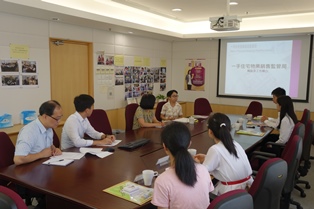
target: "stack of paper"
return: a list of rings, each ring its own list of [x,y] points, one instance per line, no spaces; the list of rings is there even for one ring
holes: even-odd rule
[[[248,135],[257,136],[262,136],[266,133],[260,132],[259,132],[251,130],[239,130],[235,133],[240,134]]]
[[[113,153],[106,151],[102,151],[103,148],[90,148],[82,147],[81,149],[80,147],[80,152],[84,154],[88,153],[91,154],[95,155],[101,158],[107,157],[108,156],[112,154],[113,154]]]
[[[141,205],[151,200],[153,192],[153,188],[148,188],[132,182],[127,180],[127,181],[122,182],[106,189],[104,190],[103,191],[113,195],[121,198],[135,203],[139,205]]]

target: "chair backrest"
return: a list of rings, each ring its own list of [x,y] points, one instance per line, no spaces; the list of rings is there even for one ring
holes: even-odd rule
[[[227,209],[234,208],[249,209],[253,209],[253,203],[252,196],[245,191],[247,190],[243,190],[239,189],[237,190],[233,190],[225,193],[215,198],[210,204],[207,209]]]
[[[288,173],[287,177],[286,182],[283,189],[283,194],[291,193],[294,187],[296,178],[297,170],[299,166],[299,162],[301,157],[302,151],[302,147],[303,145],[301,136],[295,135],[286,143],[285,147],[281,156],[281,158],[287,162],[288,166]]]
[[[266,161],[261,167],[258,171],[253,183],[250,188],[248,192],[252,195],[254,204],[254,209],[276,209],[280,208],[281,193],[287,177],[287,163],[283,160],[279,158],[273,158]]]
[[[303,149],[302,153],[301,160],[305,160],[306,161],[310,159],[311,151],[311,145],[313,137],[313,128],[314,124],[313,124],[312,120],[308,120],[306,124],[305,125],[305,132],[303,140]]]
[[[130,103],[132,104],[128,104],[125,109],[125,120],[126,126],[125,131],[127,131],[132,130],[133,126],[133,122],[135,113],[137,108],[138,108],[139,105],[135,103]]]
[[[310,111],[309,110],[305,108],[303,112],[302,117],[300,121],[302,123],[305,125],[306,125],[307,121],[310,120]]]
[[[17,193],[10,189],[6,187],[2,186],[0,186],[0,208],[3,209],[27,209],[27,207],[23,200]]]
[[[303,140],[305,132],[305,125],[303,123],[299,122],[296,124],[295,124],[294,128],[290,136],[289,140],[295,136],[296,135],[300,136]]]
[[[158,121],[161,121],[162,120],[160,115],[161,113],[161,112],[163,105],[167,102],[165,101],[161,101],[163,102],[159,102],[157,105],[155,112],[155,116]]]
[[[262,115],[263,108],[262,103],[261,103],[257,101],[252,101],[249,105],[245,113],[246,114],[252,114],[253,118],[254,117],[261,115]]]
[[[209,101],[205,98],[197,98],[194,103],[194,115],[204,115],[208,116],[212,111],[211,105],[210,105]]]
[[[10,138],[5,132],[0,132],[0,168],[9,166],[10,165],[14,164],[13,158],[14,158],[15,147]]]
[[[58,136],[54,129],[53,130],[53,144],[56,148],[60,148],[60,141]]]
[[[88,119],[90,123],[96,131],[101,132],[105,134],[112,134],[112,131],[110,123],[107,115],[105,111],[106,110],[100,109],[94,109],[90,117],[88,117]]]

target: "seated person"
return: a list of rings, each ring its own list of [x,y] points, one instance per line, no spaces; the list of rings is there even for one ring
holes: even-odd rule
[[[276,147],[272,147],[271,145],[265,145],[265,143],[269,142],[269,141],[277,143],[281,143],[286,144],[290,138],[290,137],[295,125],[298,121],[297,117],[294,111],[294,108],[293,103],[290,97],[288,96],[282,96],[277,99],[277,110],[279,111],[280,115],[279,119],[279,123],[277,127],[279,130],[279,135],[277,134],[271,134],[265,137],[264,141],[263,139],[263,144],[261,149],[262,151],[274,153],[278,155],[280,154],[280,148]]]
[[[29,163],[42,158],[46,158],[50,157],[54,155],[60,155],[62,154],[61,150],[53,145],[53,132],[52,128],[56,128],[62,117],[62,109],[59,103],[53,99],[42,104],[39,109],[39,115],[37,119],[24,126],[19,132],[16,144],[14,160],[15,165],[19,165]]]
[[[277,127],[279,123],[279,120],[280,114],[278,111],[278,117],[275,119],[264,116],[263,117],[262,115],[261,122],[263,122],[268,126],[273,128],[277,128]],[[283,88],[277,87],[279,88],[274,89],[271,94],[272,94],[273,98],[273,101],[276,105],[277,103],[277,101],[278,97],[283,96],[287,95],[286,94],[286,92]]]
[[[246,189],[246,187],[250,187],[253,182],[253,178],[251,177],[252,171],[248,158],[244,150],[239,143],[235,141],[230,133],[231,129],[231,123],[229,118],[224,114],[220,113],[216,113],[209,116],[208,123],[208,134],[210,139],[214,141],[215,144],[209,148],[206,155],[202,154],[197,154],[194,158],[196,162],[199,162],[206,166],[210,174],[216,179],[220,181],[215,185],[215,189],[212,193],[216,195],[220,195],[232,190],[239,189]]]
[[[90,95],[82,94],[74,98],[74,103],[76,111],[75,113],[69,116],[65,123],[62,131],[61,142],[61,148],[66,149],[72,147],[80,147],[96,145],[102,145],[111,144],[115,139],[115,135],[107,135],[103,133],[96,131],[91,125],[87,118],[92,114],[94,107],[94,99]],[[97,140],[88,139],[84,139],[84,134],[86,134]]]
[[[156,119],[154,111],[155,100],[156,100],[155,96],[151,94],[144,94],[141,99],[141,100],[140,104],[135,113],[133,123],[133,130],[137,129],[141,127],[150,127],[163,126],[164,124]]]
[[[161,139],[165,152],[170,158],[170,167],[164,172],[158,176],[154,184],[154,188],[153,197],[151,203],[159,208],[184,209],[191,209],[202,208],[206,209],[210,203],[209,194],[214,188],[209,174],[207,170],[203,165],[196,163],[191,155],[187,150],[191,143],[191,135],[186,125],[175,122],[165,127],[161,134]]]
[[[168,102],[163,105],[160,116],[162,120],[173,120],[179,118],[183,116],[182,109],[181,105],[177,102],[178,98],[178,92],[175,90],[171,90],[167,92]]]

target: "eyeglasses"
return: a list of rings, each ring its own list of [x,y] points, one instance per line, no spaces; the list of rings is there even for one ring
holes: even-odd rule
[[[52,116],[48,115],[48,116],[58,122],[61,120],[62,116],[58,117],[60,118],[58,119]]]
[[[170,97],[178,97],[180,95],[173,95]]]

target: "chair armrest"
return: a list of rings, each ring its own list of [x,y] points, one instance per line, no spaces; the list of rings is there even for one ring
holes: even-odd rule
[[[211,201],[215,199],[215,198],[219,196],[217,195],[216,195],[210,192],[209,195]]]
[[[255,158],[255,156],[264,156],[268,158],[269,160],[269,158],[273,158],[276,157],[276,154],[272,153],[265,152],[259,151],[254,151],[252,154],[252,158]]]
[[[267,141],[266,145],[270,145],[280,147],[280,148],[284,148],[285,146],[286,145],[282,143],[268,142]]]

